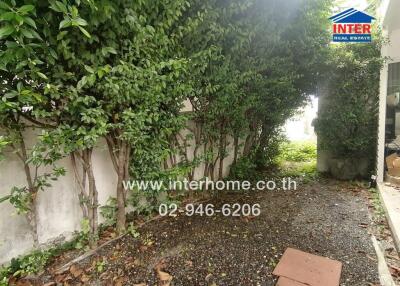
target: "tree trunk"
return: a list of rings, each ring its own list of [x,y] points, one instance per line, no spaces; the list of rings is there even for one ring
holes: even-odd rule
[[[253,148],[254,146],[254,144],[256,133],[252,131],[248,134],[246,138],[245,143],[243,150],[243,156],[248,156]]]
[[[84,219],[88,219],[89,223],[90,235],[89,240],[89,244],[91,248],[97,247],[98,231],[98,193],[95,181],[94,173],[93,169],[92,158],[93,148],[89,148],[84,150],[83,150],[81,155],[78,151],[71,153],[71,160],[75,175],[77,181],[80,189],[79,198],[80,196],[80,203]],[[82,167],[82,178],[79,173],[76,162],[76,156],[81,159]],[[88,184],[86,189],[87,182]]]
[[[204,166],[203,177],[207,177],[208,175],[208,162],[206,158],[204,161]],[[207,150],[207,142],[204,143],[203,151],[203,155],[206,156]]]
[[[125,177],[125,169],[127,157],[126,154],[127,149],[126,144],[123,140],[120,144],[120,149],[118,155],[118,169],[117,192],[117,232],[120,234],[124,232],[126,228],[126,224],[125,203],[125,192],[123,184]]]
[[[89,200],[91,212],[91,216],[89,219],[91,231],[91,235],[89,243],[92,249],[97,245],[98,231],[98,193],[95,181],[92,162],[92,153],[93,149],[87,149],[87,171],[89,190],[90,197]]]
[[[219,166],[218,175],[218,179],[221,180],[223,176],[223,172],[225,155],[226,143],[226,135],[222,134],[221,133],[220,138],[219,155]]]
[[[237,162],[238,157],[239,141],[239,136],[235,135],[234,138],[234,153],[233,164],[236,164]]]
[[[32,196],[30,204],[30,209],[28,213],[27,214],[27,219],[30,227],[31,235],[32,233],[33,244],[34,248],[38,248],[39,244],[38,234],[37,217],[36,198],[37,191]]]
[[[27,151],[25,143],[23,137],[22,133],[19,133],[20,138],[21,158],[23,162],[25,174],[28,186],[28,192],[30,193],[31,197],[29,205],[29,210],[27,214],[27,219],[29,223],[30,228],[33,240],[33,244],[36,249],[39,245],[37,226],[37,215],[36,202],[37,190],[34,185],[34,180],[32,177],[31,170],[28,161]]]
[[[257,149],[262,152],[267,146],[269,142],[270,136],[271,138],[271,133],[272,129],[271,127],[266,125],[267,124],[263,124],[262,129],[262,131],[260,135],[259,145],[256,147],[258,147]]]

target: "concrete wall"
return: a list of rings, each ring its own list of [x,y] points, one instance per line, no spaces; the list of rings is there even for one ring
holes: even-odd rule
[[[388,82],[388,64],[393,63],[400,62],[400,50],[399,46],[400,38],[400,19],[398,16],[398,12],[400,9],[400,1],[394,0],[384,0],[379,10],[380,16],[380,21],[383,28],[383,35],[389,39],[389,41],[386,45],[382,47],[382,55],[389,58],[381,72],[380,83],[380,93],[379,116],[377,159],[377,164],[376,168],[377,172],[377,182],[383,182],[384,178],[384,167],[385,131],[386,109],[387,86]]]
[[[318,172],[320,172],[324,173],[329,172],[329,160],[330,160],[332,156],[330,155],[328,151],[324,150],[321,148],[321,144],[317,136],[317,168]],[[324,82],[321,82],[318,86],[317,94],[318,98],[318,110],[317,115],[324,111],[324,107],[325,109],[328,102],[329,86],[329,85],[328,81]]]
[[[39,193],[37,201],[39,243],[45,245],[55,241],[60,241],[71,238],[74,231],[79,230],[82,216],[78,198],[78,186],[75,180],[69,158],[65,158],[58,163],[67,169],[67,174],[53,183],[51,187]],[[0,204],[0,264],[8,262],[12,258],[31,251],[33,247],[33,240],[29,230],[29,224],[24,216],[16,214],[16,209],[7,201]],[[93,154],[94,173],[99,194],[99,204],[104,205],[109,197],[116,197],[115,193],[117,178],[109,156],[107,146],[104,141],[100,141]],[[6,151],[6,158],[0,162],[0,198],[9,194],[12,186],[26,186],[25,174],[22,163],[15,154]],[[228,175],[230,166],[233,160],[233,138],[228,138],[229,143],[228,147],[229,155],[224,161],[223,177]],[[25,134],[28,148],[33,145],[36,134],[33,130]],[[203,178],[204,163],[195,169],[195,179]],[[187,149],[189,159],[193,159],[193,146]],[[182,135],[188,134],[189,130],[183,130]],[[199,155],[203,153],[203,148],[199,148]],[[218,175],[218,167],[215,167],[215,174]]]
[[[69,159],[65,158],[58,163],[67,169],[67,174],[57,181],[53,182],[52,187],[48,188],[44,192],[39,192],[37,200],[38,229],[39,243],[46,244],[56,239],[66,239],[70,238],[73,232],[80,229],[80,224],[82,216],[77,193],[78,187],[72,172]],[[15,256],[26,253],[32,249],[33,243],[32,237],[29,230],[29,225],[25,217],[17,214],[15,208],[7,201],[0,204],[0,264],[5,263]],[[99,146],[95,151],[93,155],[94,169],[95,176],[99,193],[99,203],[104,204],[109,197],[114,196],[116,181],[116,177],[104,142],[99,142]],[[26,185],[25,173],[21,162],[14,153],[7,152],[5,160],[0,162],[0,197],[7,195],[13,186],[22,186]],[[32,146],[36,134],[32,131],[24,135],[28,146]]]

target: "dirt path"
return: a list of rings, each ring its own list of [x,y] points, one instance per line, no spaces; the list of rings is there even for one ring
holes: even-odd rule
[[[140,236],[136,239],[128,236],[104,249],[95,257],[77,266],[87,272],[69,280],[69,285],[136,285],[157,285],[158,279],[154,268],[158,267],[173,277],[171,285],[195,286],[200,285],[244,285],[274,285],[275,281],[271,273],[286,247],[292,247],[319,255],[326,256],[343,262],[343,271],[341,285],[355,286],[378,285],[376,257],[366,225],[370,224],[366,197],[357,187],[353,189],[347,184],[331,181],[320,183],[314,183],[299,187],[297,191],[280,192],[272,191],[260,193],[225,195],[211,202],[218,207],[224,203],[259,203],[261,207],[261,215],[250,219],[218,216],[208,217],[178,215],[173,218],[166,218],[150,223],[140,230]],[[43,281],[49,282],[59,278],[44,274]]]

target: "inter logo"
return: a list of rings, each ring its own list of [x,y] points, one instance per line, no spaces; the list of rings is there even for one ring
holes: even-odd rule
[[[371,23],[375,18],[365,13],[366,12],[359,11],[353,8],[350,8],[329,18],[334,22],[332,27],[333,33],[333,42],[372,42],[371,27]]]

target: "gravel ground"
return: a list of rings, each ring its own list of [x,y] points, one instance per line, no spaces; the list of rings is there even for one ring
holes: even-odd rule
[[[246,218],[216,216],[206,217],[180,215],[151,222],[140,229],[140,236],[136,238],[128,236],[100,250],[97,255],[81,263],[62,277],[46,272],[41,278],[41,284],[56,281],[67,281],[69,285],[158,285],[160,275],[172,275],[172,282],[163,285],[187,286],[208,285],[213,286],[232,285],[274,285],[276,281],[271,273],[286,248],[293,247],[304,251],[338,260],[343,263],[341,285],[356,286],[379,285],[377,272],[376,257],[368,230],[370,222],[365,190],[340,182],[328,180],[322,182],[315,182],[300,186],[297,191],[268,191],[255,193],[225,194],[208,202],[218,207],[225,203],[259,203],[261,207],[261,216]]]

